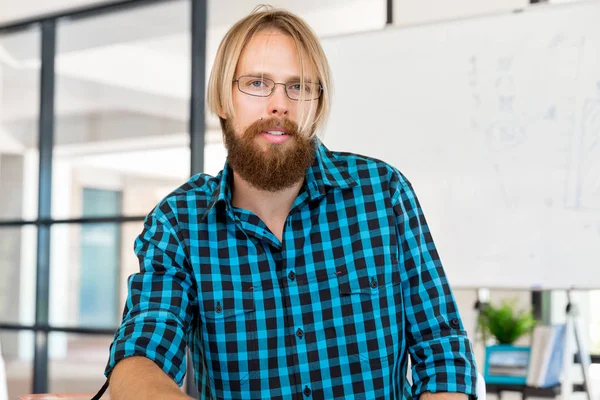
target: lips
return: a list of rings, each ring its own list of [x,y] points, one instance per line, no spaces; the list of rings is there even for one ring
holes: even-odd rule
[[[285,130],[276,128],[274,129],[270,129],[262,131],[261,133],[268,134],[272,135],[277,136],[287,135],[288,134]]]
[[[261,131],[261,135],[268,143],[275,144],[281,144],[285,142],[290,139],[290,136],[281,131],[263,131],[262,133]]]

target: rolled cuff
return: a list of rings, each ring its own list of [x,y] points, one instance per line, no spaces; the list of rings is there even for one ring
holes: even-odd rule
[[[151,360],[181,387],[186,372],[185,355],[186,345],[184,331],[181,323],[175,315],[166,311],[147,311],[123,322],[115,334],[114,340],[110,348],[110,356],[104,373],[107,378],[118,362],[128,357],[135,356],[142,356]]]
[[[446,392],[467,394],[471,400],[477,399],[477,370],[470,341],[463,331],[454,330],[449,332],[440,334],[436,337],[426,338],[415,344],[411,350],[411,354],[413,358],[412,373],[413,381],[412,394],[413,398],[418,398],[423,392]]]

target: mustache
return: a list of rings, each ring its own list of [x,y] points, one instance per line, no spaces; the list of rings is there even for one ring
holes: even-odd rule
[[[286,134],[291,137],[295,137],[299,135],[299,130],[298,126],[295,122],[290,120],[286,118],[269,118],[264,120],[259,120],[255,122],[247,128],[245,133],[246,137],[251,138],[259,135],[263,132],[273,128],[280,128],[286,131]]]

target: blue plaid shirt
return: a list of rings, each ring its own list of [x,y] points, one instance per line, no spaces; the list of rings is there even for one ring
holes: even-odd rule
[[[425,219],[411,185],[401,173],[385,163],[358,155],[331,152],[319,142],[316,158],[286,220],[281,242],[254,213],[231,206],[231,172],[228,166],[215,177],[199,173],[165,198],[146,218],[144,229],[134,244],[141,271],[129,278],[129,294],[120,328],[116,332],[105,374],[109,375],[118,361],[135,354],[149,358],[181,386],[184,377],[186,343],[191,349],[197,384],[201,399],[395,399],[415,397],[424,392],[461,392],[475,396],[476,370],[473,354]],[[412,358],[412,388],[406,381],[408,355]]]

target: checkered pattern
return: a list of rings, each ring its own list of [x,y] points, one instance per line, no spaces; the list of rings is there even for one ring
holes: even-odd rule
[[[316,159],[286,221],[281,243],[255,214],[230,206],[230,171],[227,167],[216,177],[199,174],[164,199],[147,217],[144,228],[134,245],[142,270],[129,279],[129,295],[120,329],[116,332],[106,371],[107,377],[118,360],[140,354],[154,361],[180,385],[185,373],[184,353],[188,343],[196,370],[196,379],[201,399],[395,399],[415,397],[425,391],[445,391],[475,394],[476,370],[472,352],[429,230],[410,183],[398,171],[383,162],[351,154],[330,152],[319,142]],[[413,387],[406,384],[407,361],[410,354],[413,366]]]

